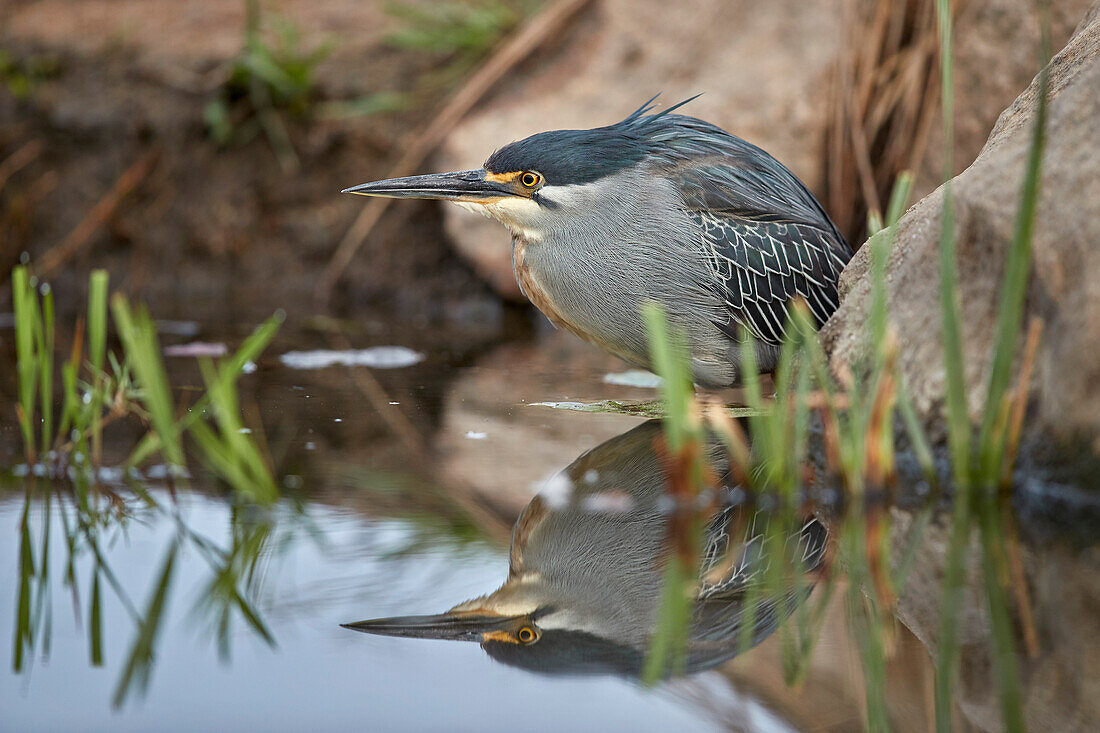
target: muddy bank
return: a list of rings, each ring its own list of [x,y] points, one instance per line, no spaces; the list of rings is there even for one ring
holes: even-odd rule
[[[6,271],[24,252],[37,262],[70,235],[132,165],[151,153],[152,165],[52,277],[60,294],[78,293],[91,266],[106,266],[121,289],[151,302],[163,317],[182,317],[198,308],[235,318],[289,305],[312,313],[314,281],[363,205],[338,191],[386,173],[413,132],[426,123],[452,87],[430,86],[451,57],[395,47],[386,40],[399,24],[382,3],[280,0],[263,3],[269,41],[279,21],[294,23],[302,52],[330,43],[332,52],[316,67],[315,103],[355,102],[377,93],[410,95],[404,109],[346,119],[287,118],[289,140],[301,163],[293,172],[282,166],[262,133],[243,145],[217,146],[207,133],[204,113],[244,42],[245,3],[190,1],[184,10],[168,1],[96,0],[78,3],[45,0],[0,7],[0,49],[34,82],[19,95],[0,91],[0,161],[32,144],[41,151],[8,178],[0,195],[0,266]],[[476,165],[499,144],[551,126],[603,124],[624,114],[657,90],[670,100],[705,91],[692,110],[766,147],[823,193],[826,176],[826,129],[834,63],[847,52],[840,25],[871,12],[869,2],[788,6],[696,2],[673,18],[608,0],[581,12],[568,31],[512,72],[451,136],[438,157],[423,168]],[[367,308],[410,322],[478,322],[495,328],[501,312],[497,294],[518,302],[504,230],[435,204],[405,202],[390,209],[353,261],[336,294],[336,306],[357,311]],[[974,156],[998,112],[1029,79],[1037,36],[1028,2],[968,2],[959,15],[958,157],[963,164]],[[1074,0],[1054,9],[1055,44],[1063,42],[1088,3]],[[925,186],[938,175],[935,129],[920,171]],[[443,216],[459,257],[443,237]]]
[[[289,306],[312,312],[314,281],[363,204],[338,192],[342,189],[385,173],[412,131],[433,114],[434,103],[418,80],[445,61],[430,54],[393,48],[384,41],[395,22],[375,3],[270,3],[263,6],[298,24],[303,52],[330,43],[333,52],[317,66],[312,108],[304,115],[280,113],[299,164],[295,170],[281,164],[264,134],[242,135],[222,147],[211,139],[204,116],[243,41],[243,3],[189,3],[182,13],[171,3],[5,3],[0,46],[29,84],[19,95],[0,91],[0,160],[30,149],[31,160],[7,177],[0,195],[0,268],[5,272],[25,254],[39,262],[69,237],[136,162],[141,169],[130,190],[98,220],[99,226],[50,273],[56,293],[81,295],[91,267],[108,267],[117,287],[151,304],[160,317],[179,318],[214,312],[229,322]],[[375,309],[407,322],[470,321],[494,324],[501,318],[496,300],[444,242],[438,208],[425,204],[396,207],[374,232],[347,273],[336,302],[351,309]],[[411,92],[405,110],[328,120],[321,113],[324,103],[359,101],[374,93]]]

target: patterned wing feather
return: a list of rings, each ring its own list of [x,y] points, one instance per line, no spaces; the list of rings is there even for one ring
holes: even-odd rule
[[[690,216],[698,228],[701,244],[713,277],[712,287],[728,306],[729,319],[716,325],[733,338],[737,338],[738,325],[743,325],[758,339],[775,346],[782,342],[789,304],[796,297],[803,297],[820,327],[838,307],[837,279],[852,252],[811,193],[793,174],[763,151],[728,135],[725,149],[683,162],[675,173]]]
[[[831,233],[811,224],[754,219],[712,211],[690,211],[690,216],[698,226],[701,245],[713,278],[713,289],[727,305],[730,319],[717,325],[733,338],[737,338],[737,324],[745,326],[754,337],[767,343],[778,345],[783,338],[789,304],[797,296],[804,298],[819,328],[838,307],[837,279],[847,261],[836,251]]]

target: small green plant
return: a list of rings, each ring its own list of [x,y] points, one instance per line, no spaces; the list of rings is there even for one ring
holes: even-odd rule
[[[59,415],[54,403],[55,359],[55,331],[52,293],[45,283],[36,290],[36,282],[25,267],[16,267],[12,274],[19,398],[16,408],[28,466],[43,465],[51,474],[67,476],[72,472],[79,487],[95,483],[100,462],[102,429],[117,420],[131,416],[147,422],[152,429],[135,447],[124,465],[129,471],[158,454],[180,473],[187,473],[183,439],[186,433],[195,441],[198,459],[235,491],[252,502],[271,503],[278,493],[264,458],[241,422],[235,386],[247,363],[256,359],[275,334],[284,316],[277,314],[256,329],[235,354],[216,365],[208,360],[201,363],[207,391],[183,415],[178,417],[152,319],[143,307],[133,308],[121,294],[110,299],[115,325],[123,347],[121,358],[107,351],[108,273],[96,270],[90,278],[87,330],[88,360],[84,356],[82,324],[76,328],[70,356],[61,366],[61,405]],[[109,360],[112,372],[104,371]]]
[[[17,267],[12,274],[19,400],[15,407],[24,441],[26,498],[21,523],[20,566],[13,665],[16,671],[27,669],[27,656],[37,648],[47,654],[50,641],[49,545],[53,511],[61,516],[68,552],[64,582],[76,591],[75,562],[88,554],[93,561],[88,610],[89,655],[94,666],[103,664],[102,585],[108,585],[133,620],[136,632],[113,702],[120,706],[132,689],[143,690],[148,682],[157,638],[172,582],[176,554],[189,545],[208,561],[213,575],[204,610],[214,621],[222,654],[227,653],[230,620],[238,614],[267,643],[275,643],[255,606],[258,583],[256,562],[272,541],[272,524],[264,519],[280,496],[267,459],[242,422],[235,382],[275,335],[283,316],[278,314],[257,328],[232,356],[215,363],[207,359],[200,363],[206,389],[188,409],[178,412],[152,320],[144,307],[133,308],[121,294],[110,298],[110,308],[122,347],[120,355],[108,350],[108,276],[104,270],[91,274],[86,325],[77,323],[68,355],[57,374],[53,296],[47,285],[38,283],[26,267]],[[233,518],[232,542],[227,548],[191,530],[171,502],[154,495],[141,479],[142,466],[157,458],[168,464],[164,473],[171,488],[189,481],[186,436],[198,461],[226,486],[234,507]],[[178,525],[144,610],[139,611],[110,568],[100,547],[125,527],[131,515],[155,511]],[[140,421],[150,428],[119,468],[101,465],[102,432],[116,420]],[[71,490],[39,489],[35,482],[39,475]],[[41,544],[35,543],[31,518],[41,518]],[[55,403],[54,382],[60,376],[60,409]],[[32,502],[40,508],[32,515]]]
[[[414,50],[429,54],[446,61],[442,70],[425,78],[429,86],[440,86],[448,84],[465,73],[493,49],[495,45],[518,24],[531,3],[507,3],[500,0],[444,0],[437,2],[421,3],[393,2],[386,5],[386,12],[400,21],[403,27],[387,36],[387,42],[395,47]]]
[[[244,44],[239,55],[231,62],[227,76],[216,97],[207,104],[204,115],[209,135],[217,144],[245,143],[261,131],[266,136],[282,167],[289,172],[299,167],[298,158],[290,139],[282,114],[303,118],[310,115],[319,98],[315,69],[332,51],[332,43],[324,43],[308,51],[301,48],[302,40],[298,28],[287,20],[277,19],[273,21],[274,44],[265,38],[259,0],[246,0],[246,24]]]
[[[28,99],[43,81],[55,77],[60,71],[60,61],[53,56],[31,55],[18,60],[9,50],[0,48],[0,85],[4,86],[11,95],[17,99]]]
[[[386,40],[396,47],[414,49],[444,56],[458,54],[479,57],[488,51],[518,20],[518,12],[506,3],[496,0],[446,1],[429,3],[387,3],[386,12],[404,23],[404,27],[390,34]]]

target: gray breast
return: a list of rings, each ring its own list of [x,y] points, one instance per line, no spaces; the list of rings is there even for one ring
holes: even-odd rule
[[[707,387],[729,385],[735,374],[735,351],[729,338],[714,324],[726,321],[722,302],[708,285],[711,275],[697,225],[688,217],[677,189],[654,171],[652,176],[629,171],[587,185],[568,187],[566,207],[585,212],[584,216],[567,216],[539,242],[520,243],[523,263],[535,286],[542,288],[560,314],[591,341],[639,366],[649,368],[647,337],[639,309],[648,300],[664,306],[672,325],[689,335],[696,381]]]

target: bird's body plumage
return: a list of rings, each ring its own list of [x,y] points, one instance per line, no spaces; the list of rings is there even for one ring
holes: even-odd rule
[[[513,527],[507,578],[498,590],[460,603],[442,615],[369,620],[349,626],[368,633],[479,641],[494,659],[545,673],[610,673],[640,676],[660,615],[670,555],[683,539],[684,521],[696,515],[668,492],[666,464],[657,448],[664,425],[651,420],[590,450],[559,474],[529,503]],[[825,563],[829,529],[812,514],[799,518],[775,517],[754,507],[724,501],[734,496],[726,449],[714,435],[705,444],[701,456],[722,485],[720,510],[702,510],[696,518],[703,525],[693,572],[691,618],[686,630],[684,672],[712,668],[740,652],[746,639],[753,645],[763,640],[807,598]],[[527,641],[497,632],[518,626],[533,630]],[[770,570],[782,566],[783,584],[779,589],[768,582]],[[764,540],[768,533],[786,537],[782,544]]]
[[[818,202],[797,177],[766,152],[705,121],[668,111],[651,114],[648,103],[619,123],[597,129],[547,131],[505,146],[488,157],[485,170],[414,178],[363,185],[351,191],[364,194],[447,198],[500,221],[513,232],[513,271],[524,293],[552,322],[639,366],[649,367],[649,348],[640,308],[647,301],[663,306],[672,325],[688,335],[694,380],[703,387],[718,388],[740,383],[742,329],[753,337],[759,371],[774,369],[793,301],[802,298],[820,327],[838,306],[837,279],[853,253]]]
[[[773,368],[787,323],[787,309],[796,297],[804,299],[819,326],[838,307],[837,279],[852,252],[814,197],[793,174],[764,151],[702,120],[678,114],[647,115],[644,107],[620,123],[596,130],[541,133],[501,149],[486,162],[489,171],[530,168],[546,175],[547,188],[554,187],[555,176],[572,176],[564,191],[544,194],[549,207],[600,211],[599,217],[568,217],[534,236],[524,229],[513,229],[513,266],[521,289],[553,322],[638,365],[649,367],[647,340],[638,307],[647,300],[662,304],[672,323],[690,335],[694,381],[709,388],[739,383],[739,327],[744,327],[756,340],[758,365],[763,371]]]

